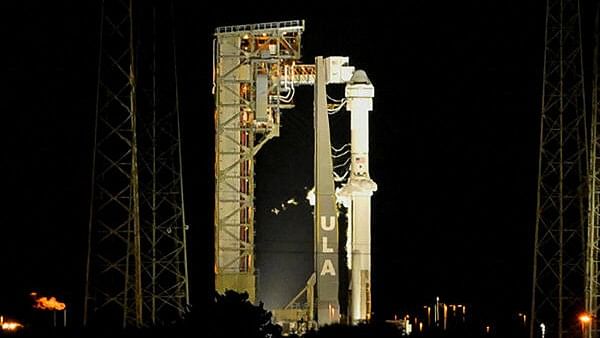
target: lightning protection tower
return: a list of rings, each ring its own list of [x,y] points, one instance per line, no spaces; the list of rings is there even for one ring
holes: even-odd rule
[[[578,0],[546,0],[546,16],[542,108],[541,114],[539,160],[533,279],[530,338],[541,337],[544,330],[546,338],[559,338],[581,336],[581,329],[578,322],[578,315],[584,308],[584,278],[586,215],[585,182],[586,170],[585,109],[581,35],[581,20]]]
[[[133,326],[164,326],[182,317],[189,303],[188,277],[186,249],[186,226],[184,218],[179,118],[172,5],[159,1],[114,0],[102,2],[101,41],[99,61],[94,149],[84,312],[84,325]]]
[[[600,23],[600,4],[596,3],[596,9],[594,43],[593,58],[591,124],[590,146],[589,151],[590,163],[588,180],[589,192],[589,214],[587,234],[586,267],[586,280],[585,309],[589,319],[589,323],[584,323],[584,337],[590,338],[594,337],[598,337],[598,320],[600,301],[600,154],[598,154],[600,143],[600,124],[598,121],[598,116],[600,105],[599,97],[600,83],[599,65]]]

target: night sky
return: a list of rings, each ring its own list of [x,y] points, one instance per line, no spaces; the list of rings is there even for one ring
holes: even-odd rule
[[[307,20],[303,41],[304,63],[312,63],[315,55],[349,55],[352,65],[366,70],[375,87],[374,110],[371,114],[371,176],[380,186],[373,199],[373,300],[375,315],[382,319],[433,301],[437,295],[444,301],[472,304],[484,318],[495,318],[529,310],[544,39],[544,2],[498,1],[429,2],[401,1],[397,10],[369,5],[365,8],[350,8],[345,3],[324,8],[310,4],[278,2],[274,7],[243,9],[189,1],[176,3],[177,26],[176,31],[179,59],[186,209],[190,232],[191,301],[200,307],[209,297],[213,277],[212,260],[214,128],[211,88],[212,34],[216,26],[296,19]],[[82,300],[89,207],[99,25],[99,1],[9,1],[1,4],[2,79],[0,184],[3,196],[0,205],[0,314],[26,313],[28,292],[34,290],[61,298],[76,309]],[[259,285],[273,292],[269,297],[258,291],[268,307],[283,305],[301,288],[311,269],[312,217],[304,196],[312,184],[312,89],[306,88],[297,94],[297,109],[283,112],[281,137],[270,141],[257,156],[256,220]],[[343,137],[349,121],[347,112],[331,119],[334,146],[348,142]],[[300,204],[275,215],[269,211],[294,196]],[[341,96],[341,90],[331,89],[332,96]]]

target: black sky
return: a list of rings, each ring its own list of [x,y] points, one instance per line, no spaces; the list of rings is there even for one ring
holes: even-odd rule
[[[373,206],[373,289],[375,314],[384,317],[439,297],[446,300],[474,304],[489,318],[528,309],[530,288],[544,36],[544,3],[505,0],[452,2],[399,1],[397,10],[369,3],[365,9],[331,4],[324,8],[310,4],[278,3],[276,7],[233,10],[222,5],[180,1],[176,5],[182,117],[186,208],[191,235],[192,300],[199,305],[207,299],[212,278],[213,120],[211,85],[212,34],[216,26],[306,18],[303,51],[306,64],[316,55],[349,55],[352,64],[367,71],[377,92],[371,119],[371,174],[379,186]],[[74,304],[81,301],[87,226],[98,47],[99,1],[14,1],[2,3],[3,99],[0,128],[0,184],[4,196],[0,205],[0,256],[1,264],[0,315],[22,307],[24,296],[33,289],[55,294]],[[304,202],[275,217],[269,210],[291,197],[302,198],[312,179],[311,101],[299,102],[296,110],[284,113],[281,139],[272,140],[257,158],[257,238],[261,281],[292,297],[296,290],[283,291],[283,285],[301,285],[309,267],[311,231],[310,211]],[[282,280],[281,276],[295,276],[289,281]],[[344,129],[344,117],[336,129]]]

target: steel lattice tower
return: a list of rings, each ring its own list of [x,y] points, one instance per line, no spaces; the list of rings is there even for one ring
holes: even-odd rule
[[[583,77],[580,9],[578,0],[547,0],[546,13],[545,45],[541,120],[535,244],[533,266],[532,315],[530,334],[531,338],[541,336],[543,330],[548,338],[574,337],[581,334],[577,316],[584,308],[584,279],[586,210],[586,138],[584,84]]]
[[[102,6],[101,42],[99,62],[93,169],[84,312],[84,325],[96,323],[112,326],[155,326],[166,325],[182,316],[189,303],[188,278],[186,248],[186,227],[184,219],[179,116],[172,7],[159,2],[135,2],[131,0],[105,1]]]
[[[600,145],[600,123],[598,122],[599,96],[599,64],[600,22],[600,5],[596,4],[595,30],[593,58],[592,106],[591,111],[591,128],[589,156],[590,157],[588,182],[589,190],[589,214],[587,234],[586,271],[586,286],[585,309],[591,320],[585,332],[585,336],[589,338],[598,337],[598,321],[600,298],[600,252],[600,154],[598,153]]]

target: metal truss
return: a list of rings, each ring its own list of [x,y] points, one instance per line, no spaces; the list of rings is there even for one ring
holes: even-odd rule
[[[543,336],[550,338],[574,337],[582,334],[577,315],[584,309],[584,274],[586,211],[586,154],[585,109],[579,0],[547,0],[544,77],[540,132],[539,162],[532,301],[531,338]]]
[[[148,18],[141,15],[134,25],[133,0],[103,2],[98,83],[92,194],[90,214],[84,319],[84,325],[133,326],[167,325],[182,316],[189,302],[185,224],[183,202],[179,121],[173,36],[166,37],[170,43],[164,43],[164,37],[156,34],[157,23],[165,24],[168,20],[156,15],[162,11],[155,8],[159,3],[140,3],[135,13],[152,13]],[[141,36],[142,31],[154,33],[149,39],[151,48]],[[163,48],[172,52],[158,53]],[[170,55],[159,60],[157,55]],[[144,25],[152,28],[143,30]]]
[[[141,32],[152,32],[151,36],[145,40],[141,37],[141,44],[147,43],[145,48],[141,48],[138,71],[139,77],[138,111],[143,112],[140,116],[140,208],[142,223],[141,233],[143,302],[145,315],[145,324],[163,326],[181,319],[189,306],[189,289],[187,265],[187,242],[183,195],[183,180],[181,162],[180,125],[174,29],[174,16],[172,2],[155,1],[151,6],[152,14],[138,20],[138,26]]]
[[[592,97],[590,146],[589,151],[590,163],[588,180],[589,192],[589,213],[587,237],[586,264],[586,280],[585,309],[590,319],[589,324],[584,329],[584,336],[589,338],[598,337],[598,321],[600,298],[600,187],[600,155],[598,152],[600,145],[600,123],[598,122],[599,96],[599,66],[600,22],[600,5],[597,3],[595,23],[595,42],[593,56],[593,72]]]
[[[251,301],[256,299],[256,281],[254,261],[254,156],[268,140],[279,135],[280,108],[292,108],[293,84],[282,83],[285,67],[291,65],[300,58],[301,35],[304,29],[304,21],[287,21],[260,24],[220,27],[215,30],[214,77],[216,146],[215,173],[215,282],[217,291],[222,292],[228,289],[248,293]]]

